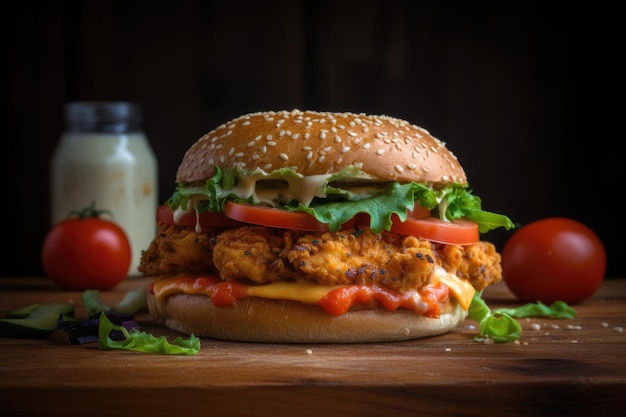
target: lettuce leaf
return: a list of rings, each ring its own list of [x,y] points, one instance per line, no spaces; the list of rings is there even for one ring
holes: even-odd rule
[[[428,184],[392,182],[372,195],[356,196],[349,191],[330,185],[333,181],[352,178],[359,179],[370,178],[358,167],[352,166],[332,175],[323,182],[316,198],[308,206],[296,201],[283,202],[276,206],[281,209],[307,212],[321,222],[329,224],[330,231],[338,231],[341,225],[359,213],[364,213],[370,215],[370,226],[375,234],[391,228],[391,215],[396,213],[403,222],[406,218],[406,211],[413,209],[416,202],[444,220],[466,218],[478,223],[480,234],[501,227],[510,229],[515,227],[512,221],[506,216],[482,210],[480,197],[474,196],[466,185],[452,184],[440,190],[433,190]],[[222,212],[226,201],[244,202],[258,204],[252,197],[242,197],[233,192],[238,180],[238,175],[244,175],[238,169],[232,169],[225,172],[216,166],[214,176],[201,185],[178,184],[177,189],[167,202],[172,209],[181,208],[186,211],[190,199],[193,199],[196,210],[201,213],[206,211]],[[302,177],[290,168],[283,168],[266,174],[255,171],[246,175],[260,175],[264,178],[274,179]]]
[[[562,301],[556,301],[549,306],[539,301],[536,303],[529,303],[516,308],[502,308],[497,310],[498,313],[504,313],[514,317],[524,318],[525,317],[544,317],[558,319],[572,319],[576,317],[576,311],[566,303]]]
[[[150,334],[137,329],[133,329],[129,332],[125,327],[116,325],[109,321],[105,313],[101,313],[99,323],[99,347],[102,349],[119,349],[151,353],[177,355],[194,355],[198,353],[200,349],[200,339],[192,334],[189,338],[185,340],[180,337],[176,338],[173,343],[169,343],[164,336],[156,337]],[[121,340],[115,340],[109,335],[114,331],[121,331],[125,338]]]
[[[490,339],[497,343],[508,342],[514,342],[518,340],[522,332],[522,328],[518,321],[505,312],[499,312],[493,313],[482,298],[480,292],[476,292],[470,305],[468,312],[468,318],[475,320],[479,323],[479,334],[474,337],[474,341],[482,342],[486,339]]]

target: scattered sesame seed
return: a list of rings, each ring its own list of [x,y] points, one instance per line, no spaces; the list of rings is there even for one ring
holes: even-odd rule
[[[289,158],[289,156],[288,155],[284,153],[280,153],[279,155],[281,159],[282,158],[284,160],[288,160]]]
[[[380,149],[376,151],[376,154],[379,155],[379,156],[384,154],[385,150],[384,149]]]
[[[397,171],[400,173],[404,172],[404,171],[403,167],[399,165],[395,165],[394,167],[396,170]]]
[[[350,147],[349,146],[345,146],[341,149],[341,153],[346,153],[350,151]]]

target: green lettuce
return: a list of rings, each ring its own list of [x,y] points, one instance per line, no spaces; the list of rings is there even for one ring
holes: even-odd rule
[[[522,332],[522,328],[518,321],[505,312],[499,312],[493,313],[482,298],[481,293],[477,291],[474,295],[468,311],[468,318],[475,320],[479,323],[479,334],[474,337],[475,342],[482,342],[486,339],[490,339],[497,343],[506,342],[514,342],[518,340]]]
[[[497,310],[497,312],[502,313],[509,314],[510,316],[523,318],[526,317],[544,317],[556,319],[571,319],[576,318],[576,311],[566,303],[563,301],[556,301],[549,306],[539,301],[536,303],[529,303],[516,308],[502,308]]]
[[[181,355],[194,355],[198,353],[200,349],[200,339],[192,334],[188,339],[176,338],[173,343],[169,343],[164,336],[156,337],[148,333],[135,329],[128,331],[125,327],[113,324],[107,317],[105,313],[101,312],[99,322],[99,345],[100,349],[118,349],[160,354]],[[124,336],[123,340],[113,340],[109,335],[114,331],[121,332]]]
[[[349,191],[330,184],[342,179],[359,179],[370,178],[358,167],[352,166],[332,175],[323,182],[316,198],[306,206],[300,202],[294,201],[278,203],[277,208],[286,210],[307,212],[321,222],[328,224],[331,231],[339,230],[341,225],[359,213],[369,214],[371,231],[378,233],[391,228],[391,217],[395,213],[402,221],[406,220],[407,210],[412,210],[416,202],[421,206],[431,210],[436,215],[445,220],[465,218],[478,223],[480,234],[501,227],[508,229],[514,228],[513,222],[506,216],[486,211],[481,208],[481,200],[466,185],[452,184],[436,191],[426,184],[392,182],[378,189],[372,195],[358,196]],[[251,197],[242,198],[233,191],[240,175],[260,175],[257,171],[250,173],[242,173],[239,168],[225,171],[216,166],[214,175],[202,185],[193,185],[179,184],[176,190],[167,202],[172,209],[181,208],[186,211],[190,199],[194,200],[195,208],[200,212],[222,212],[226,201],[244,202],[256,204]],[[289,168],[284,168],[262,175],[264,179],[302,178],[302,176]]]

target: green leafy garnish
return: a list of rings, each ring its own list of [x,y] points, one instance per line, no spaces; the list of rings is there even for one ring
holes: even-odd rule
[[[289,201],[272,201],[273,206],[286,210],[307,212],[321,222],[329,224],[330,231],[338,231],[341,225],[359,213],[367,213],[370,217],[370,226],[375,234],[391,228],[391,217],[395,212],[404,222],[407,210],[412,210],[416,202],[444,220],[466,218],[478,223],[480,234],[501,227],[510,229],[515,227],[512,221],[506,216],[486,211],[481,208],[481,201],[466,185],[451,184],[441,189],[435,190],[427,184],[391,182],[380,188],[381,183],[372,182],[368,192],[358,195],[337,185],[337,180],[365,180],[372,179],[357,166],[350,166],[320,182],[314,198],[311,202]],[[281,180],[289,182],[302,180],[302,175],[289,168],[283,168],[268,173],[258,170],[247,172],[237,168],[224,171],[216,166],[214,176],[202,184],[178,184],[177,189],[167,202],[173,210],[179,207],[184,210],[188,208],[189,200],[193,199],[196,211],[222,212],[226,201],[245,202],[257,205],[250,187],[236,187],[243,177],[253,181],[262,180]]]
[[[156,337],[148,333],[135,329],[129,331],[122,326],[114,325],[106,316],[104,312],[101,312],[99,322],[99,345],[100,349],[116,349],[136,351],[150,353],[177,355],[194,355],[198,353],[200,349],[200,339],[192,334],[189,338],[185,340],[180,337],[176,338],[173,343],[169,343],[164,336]],[[110,336],[111,331],[116,331],[120,332],[124,335],[124,339],[119,341],[113,340]]]
[[[504,342],[514,342],[518,340],[521,335],[522,329],[520,324],[511,316],[505,312],[495,312],[494,314],[481,297],[481,292],[476,292],[474,296],[468,312],[468,317],[479,323],[479,335],[475,336],[474,340],[478,342],[482,342],[486,339],[490,339],[497,343]]]
[[[572,319],[576,317],[576,311],[566,303],[562,301],[556,301],[549,306],[539,301],[536,303],[529,303],[520,307],[514,308],[502,308],[497,310],[498,313],[503,313],[515,317],[523,318],[526,317],[545,317],[559,319]]]
[[[85,290],[81,296],[82,300],[87,311],[90,316],[113,309],[121,313],[130,314],[134,314],[146,305],[147,295],[147,290],[144,288],[137,288],[126,293],[123,299],[116,306],[110,306],[106,304],[101,300],[99,291],[94,289]]]

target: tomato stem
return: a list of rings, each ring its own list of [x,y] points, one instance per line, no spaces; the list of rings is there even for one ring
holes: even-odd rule
[[[86,207],[81,210],[73,210],[68,214],[68,218],[76,216],[81,219],[92,218],[100,218],[104,214],[114,217],[111,211],[106,209],[96,210],[95,205],[95,201],[92,201],[90,205]]]

